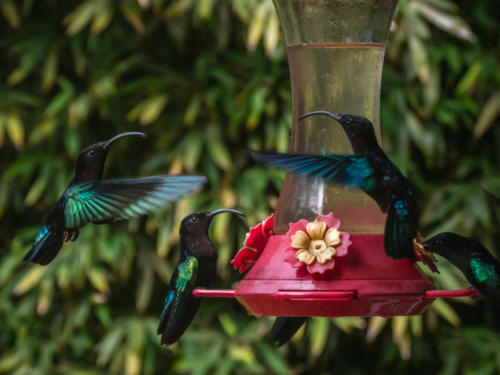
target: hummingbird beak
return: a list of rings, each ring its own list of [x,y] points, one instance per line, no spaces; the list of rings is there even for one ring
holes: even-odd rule
[[[318,115],[322,115],[330,117],[340,122],[342,118],[342,114],[337,114],[326,111],[319,110],[321,111],[316,111],[310,112],[300,116],[299,118],[299,122],[300,121],[310,116]]]
[[[212,218],[218,214],[225,212],[228,212],[236,214],[241,216],[246,217],[246,215],[242,212],[237,210],[231,209],[219,209],[209,213],[207,216],[210,218]]]
[[[145,138],[146,136],[147,135],[141,132],[126,132],[117,135],[106,141],[104,145],[104,149],[108,150],[110,147],[112,143],[121,138],[127,136],[141,136],[139,137]]]

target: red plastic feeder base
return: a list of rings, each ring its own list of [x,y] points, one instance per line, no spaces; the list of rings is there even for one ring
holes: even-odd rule
[[[336,258],[336,264],[334,269],[323,275],[310,274],[303,268],[294,268],[284,260],[285,250],[290,244],[283,235],[272,236],[257,261],[235,290],[194,290],[196,296],[225,297],[235,297],[245,308],[250,315],[259,316],[315,316],[330,317],[353,316],[383,316],[414,315],[422,313],[436,298],[470,296],[475,294],[475,290],[437,291],[411,261],[406,259],[396,260],[387,256],[384,249],[384,235],[361,235],[352,234],[351,239],[352,243],[347,256]]]

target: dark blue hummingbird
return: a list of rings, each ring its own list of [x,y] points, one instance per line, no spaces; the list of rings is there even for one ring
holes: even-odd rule
[[[45,265],[52,261],[59,251],[65,241],[76,241],[81,227],[88,223],[101,224],[128,219],[149,213],[158,207],[179,199],[184,194],[198,187],[207,180],[202,176],[163,175],[139,178],[121,178],[102,180],[103,169],[107,154],[113,142],[125,136],[136,136],[145,137],[145,133],[137,132],[127,132],[115,136],[108,140],[94,144],[82,150],[77,161],[75,176],[63,194],[49,212],[46,223],[37,234],[32,248],[24,258],[25,261]]]
[[[278,347],[283,345],[288,342],[306,321],[307,321],[308,317],[277,317],[272,327],[269,339],[273,343],[275,343]]]
[[[180,228],[180,259],[171,279],[169,289],[165,300],[160,322],[157,333],[162,335],[161,340],[162,344],[170,345],[179,339],[191,322],[199,306],[200,299],[192,295],[195,288],[207,288],[216,275],[217,252],[210,240],[208,232],[211,221],[217,214],[228,212],[243,216],[245,216],[242,212],[231,209],[220,209],[215,211],[190,214],[183,219]]]
[[[474,288],[483,295],[487,297],[500,309],[500,262],[495,258],[491,254],[479,241],[449,232],[445,232],[436,235],[423,242],[421,244],[426,251],[434,252],[441,255],[457,267],[464,275]]]
[[[367,119],[361,116],[346,114],[335,114],[325,111],[315,111],[301,116],[300,120],[313,115],[325,115],[335,119],[341,124],[351,144],[355,155],[343,154],[285,154],[251,151],[252,156],[257,160],[265,162],[271,165],[302,174],[323,179],[327,182],[360,188],[375,200],[384,213],[388,213],[385,229],[385,249],[387,254],[394,258],[407,258],[414,259],[414,240],[418,234],[419,208],[415,191],[412,185],[389,159],[379,145],[377,141],[372,123]]]

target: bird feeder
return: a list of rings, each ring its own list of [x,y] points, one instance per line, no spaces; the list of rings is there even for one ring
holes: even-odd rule
[[[434,298],[445,297],[472,296],[473,290],[437,291],[410,259],[393,259],[386,255],[384,248],[385,216],[372,199],[359,190],[352,190],[288,172],[285,179],[274,216],[252,229],[243,249],[238,254],[235,263],[242,271],[252,266],[235,290],[195,290],[193,294],[203,297],[235,297],[251,315],[340,317],[338,316],[390,316],[419,314],[431,304]],[[274,0],[286,44],[290,70],[293,104],[293,117],[291,153],[353,153],[342,127],[321,115],[299,122],[297,117],[308,112],[325,109],[340,113],[349,113],[365,116],[374,124],[376,134],[380,143],[379,104],[382,67],[388,33],[397,0]]]

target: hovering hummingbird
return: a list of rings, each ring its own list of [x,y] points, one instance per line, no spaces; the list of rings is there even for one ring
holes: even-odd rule
[[[306,321],[307,321],[308,317],[277,317],[272,327],[270,336],[269,337],[269,341],[276,344],[278,347],[283,345],[288,342]]]
[[[49,212],[46,223],[37,234],[32,248],[24,258],[25,261],[45,265],[52,261],[59,251],[64,242],[76,240],[79,234],[79,229],[87,223],[102,224],[120,220],[124,220],[146,214],[161,206],[178,199],[186,193],[198,187],[207,180],[202,176],[163,175],[139,178],[119,178],[102,180],[103,169],[107,154],[113,142],[125,136],[136,136],[145,137],[145,133],[137,132],[125,132],[117,135],[106,141],[96,143],[82,150],[77,161],[75,176],[63,194]]]
[[[199,306],[200,299],[193,296],[193,290],[200,287],[204,288],[209,286],[216,274],[217,253],[210,240],[208,232],[211,221],[218,214],[225,212],[230,212],[238,215],[245,216],[242,212],[231,209],[220,209],[215,211],[190,214],[183,219],[180,228],[180,258],[178,264],[170,281],[170,286],[165,300],[160,322],[157,333],[162,335],[161,340],[162,344],[170,345],[179,339],[191,322]]]
[[[445,232],[436,235],[421,243],[425,250],[437,253],[444,257],[458,268],[477,291],[486,296],[500,309],[500,264],[481,243],[471,238],[464,237],[454,233],[449,232]]]
[[[414,259],[414,240],[418,234],[419,208],[415,191],[410,182],[405,178],[397,167],[392,163],[378,144],[372,123],[367,119],[361,116],[346,114],[336,114],[325,111],[316,111],[301,115],[300,120],[313,115],[324,115],[335,119],[341,124],[351,144],[355,155],[343,154],[285,154],[251,151],[252,155],[255,159],[283,169],[314,177],[321,178],[327,182],[341,184],[360,188],[375,200],[384,213],[388,213],[385,229],[385,248],[388,255],[394,258],[407,258]]]

